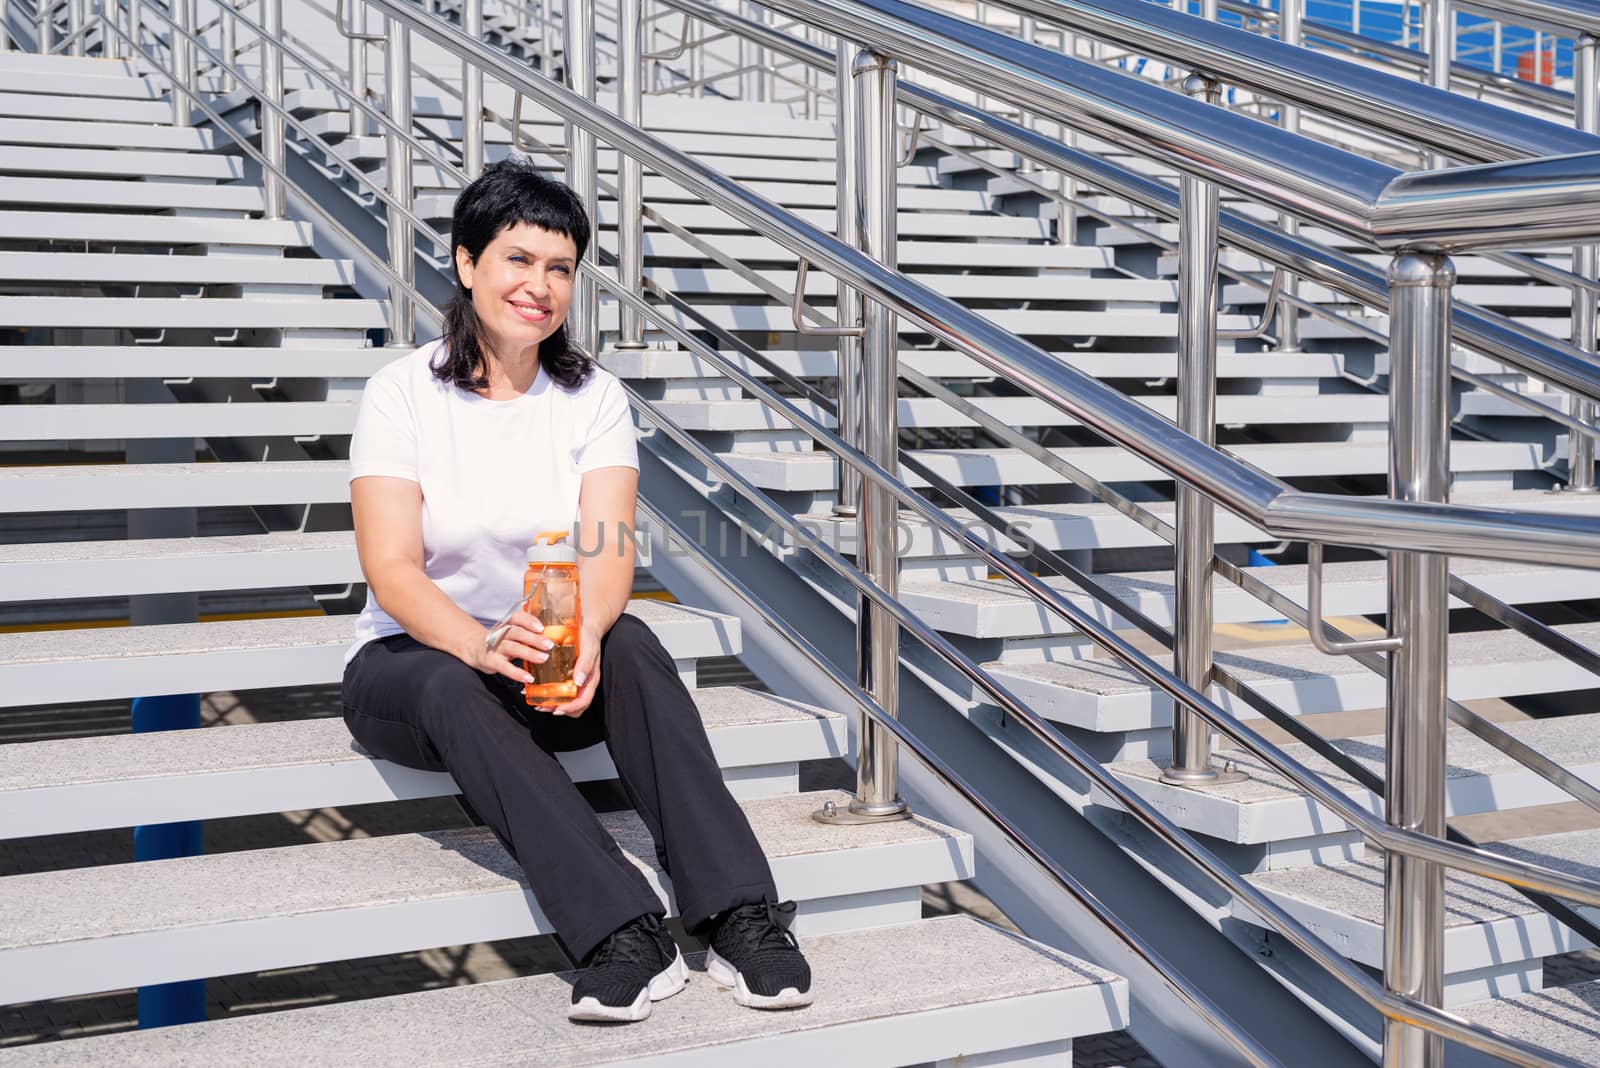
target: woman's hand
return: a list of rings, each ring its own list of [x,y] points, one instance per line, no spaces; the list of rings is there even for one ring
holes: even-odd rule
[[[507,630],[499,642],[491,649],[485,648],[486,630],[467,650],[468,655],[460,658],[481,673],[503,675],[520,684],[530,683],[534,678],[516,660],[538,663],[548,660],[548,651],[555,643],[542,635],[542,624],[530,612],[519,610],[509,617]]]
[[[577,695],[569,701],[554,706],[542,705],[535,706],[556,716],[579,717],[587,710],[597,690],[600,674],[601,634],[585,625],[580,632],[578,658],[574,672],[573,680],[579,687]]]

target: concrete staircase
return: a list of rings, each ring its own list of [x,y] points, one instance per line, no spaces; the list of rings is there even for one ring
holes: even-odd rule
[[[315,256],[309,223],[260,219],[261,189],[210,131],[170,126],[171,106],[127,64],[0,53],[0,318],[5,467],[0,467],[0,596],[14,628],[0,634],[0,707],[49,717],[50,707],[166,694],[336,685],[353,626],[343,594],[362,579],[346,517],[346,443],[363,379],[395,354],[373,346],[385,321],[380,302],[360,298],[354,264]],[[796,927],[816,970],[819,1003],[802,1014],[747,1014],[705,979],[635,1032],[570,1027],[563,976],[554,975],[0,1051],[0,1063],[157,1064],[181,1055],[225,1062],[315,1059],[360,1031],[370,1063],[534,1059],[543,1064],[819,1062],[849,1051],[852,1064],[1069,1063],[1072,1039],[1127,1026],[1127,983],[1107,972],[968,917],[922,922],[922,885],[969,879],[976,866],[969,834],[926,818],[864,828],[825,828],[810,813],[844,794],[799,790],[800,763],[847,754],[845,716],[745,687],[698,686],[700,661],[742,652],[737,619],[684,605],[639,598],[628,609],[655,629],[693,692],[724,774],[771,858],[781,893],[801,903]],[[15,1003],[550,932],[511,858],[486,830],[470,828],[1,876],[0,1001]],[[309,717],[277,722],[10,743],[0,776],[0,837],[16,840],[142,825],[454,796],[455,782],[372,758],[335,719]],[[616,811],[604,823],[673,909],[671,888],[635,815]],[[194,596],[195,621],[118,626],[126,598]],[[562,758],[576,781],[603,782],[615,774],[602,750]],[[193,515],[194,532],[173,537],[148,521],[172,511]]]

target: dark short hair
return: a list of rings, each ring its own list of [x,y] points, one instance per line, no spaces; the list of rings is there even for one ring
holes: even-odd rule
[[[521,223],[569,237],[576,247],[577,259],[581,262],[591,237],[591,223],[581,199],[566,185],[543,175],[526,159],[511,157],[490,165],[458,195],[452,218],[452,264],[457,286],[445,310],[443,354],[431,365],[435,378],[471,392],[488,386],[483,357],[482,329],[472,303],[471,291],[463,284],[454,264],[454,250],[464,248],[474,264],[498,234]],[[566,322],[540,344],[538,361],[552,380],[569,390],[581,384],[593,370],[593,360],[570,343]]]

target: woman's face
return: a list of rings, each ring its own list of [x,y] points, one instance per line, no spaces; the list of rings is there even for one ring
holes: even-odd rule
[[[499,232],[474,263],[463,245],[456,248],[456,262],[461,281],[470,291],[473,308],[497,357],[507,358],[537,345],[556,331],[566,320],[571,305],[573,281],[577,266],[577,249],[571,237],[519,222]]]

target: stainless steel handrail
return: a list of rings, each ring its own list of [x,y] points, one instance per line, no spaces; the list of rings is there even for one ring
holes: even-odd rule
[[[1075,416],[1092,429],[1279,537],[1592,567],[1600,565],[1600,522],[1573,516],[1301,493],[1235,459],[1203,449],[1165,420],[1098,381],[1067,368],[1046,353],[929,288],[904,278],[723,176],[710,171],[659,138],[621,123],[614,115],[537,76],[486,46],[475,44],[393,0],[372,0],[372,6],[461,58],[472,58],[511,87],[541,98],[550,110],[624,151],[641,157],[651,168],[835,276],[845,276],[864,293],[943,341]],[[1240,118],[1258,131],[1262,124]]]
[[[1027,128],[921,86],[902,83],[899,96],[916,109],[1051,168],[1061,170],[1169,218],[1178,218],[1178,195],[1171,187],[1060,143]],[[1589,353],[1497,314],[1457,301],[1452,319],[1456,343],[1583,396],[1600,399],[1600,370]],[[1235,213],[1222,212],[1220,230],[1228,242],[1380,310],[1388,310],[1388,287],[1383,275],[1355,257],[1294,237]],[[831,70],[834,58],[823,50],[717,8],[704,0],[662,0],[666,4],[733,33],[748,33],[767,47]],[[1553,268],[1544,278],[1557,284],[1597,285],[1592,281]],[[1545,266],[1518,256],[1515,266],[1536,268]],[[1592,434],[1593,429],[1558,418],[1571,429]]]
[[[1067,762],[1374,1008],[1531,1068],[1553,1063],[1580,1064],[1526,1043],[1498,1035],[1419,1002],[1393,995],[1303,927],[1299,922],[1100,765],[886,591],[876,585],[703,444],[656,411],[652,403],[634,393],[634,406],[674,443],[746,499],[848,583],[891,614],[896,622],[967,678]],[[783,397],[675,324],[663,321],[657,325],[679,344],[710,362],[796,426],[894,495],[900,505],[917,513],[999,569],[1118,658],[1180,702],[1207,711],[1223,732],[1233,735],[1288,778],[1307,780],[1308,793],[1355,826],[1373,827],[1373,838],[1388,849],[1421,854],[1439,863],[1585,901],[1600,902],[1600,885],[1527,864],[1515,878],[1501,856],[1390,828],[1315,779],[1311,773],[1120,638],[1106,626],[1041,583],[858,450],[842,441]],[[651,306],[587,264],[583,266],[619,300],[648,315]]]
[[[1600,7],[1588,0],[1452,0],[1455,8],[1502,21],[1513,21],[1519,25],[1548,31],[1558,35],[1573,35],[1586,33],[1593,36],[1600,36]]]
[[[1198,69],[1226,83],[1241,86],[1287,102],[1405,138],[1449,158],[1482,162],[1593,151],[1593,139],[1560,125],[1508,112],[1504,109],[1230,27],[1185,15],[1142,0],[994,0],[994,5],[1073,27],[1073,31],[1128,48],[1135,52]]]

